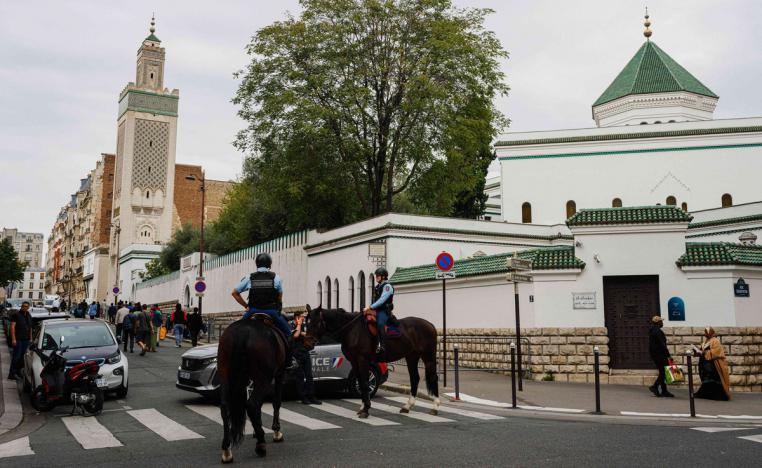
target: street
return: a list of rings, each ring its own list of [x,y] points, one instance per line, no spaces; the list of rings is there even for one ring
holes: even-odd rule
[[[236,463],[269,466],[357,466],[406,465],[429,466],[559,466],[581,465],[602,466],[692,466],[724,461],[736,466],[752,466],[762,457],[762,424],[723,424],[711,426],[712,422],[670,423],[593,421],[591,416],[547,415],[541,418],[512,416],[509,410],[459,403],[446,403],[437,418],[428,414],[425,399],[408,416],[397,413],[406,397],[382,390],[375,399],[371,418],[363,421],[353,415],[357,405],[344,395],[329,395],[324,405],[307,407],[295,401],[286,401],[281,414],[285,437],[284,444],[268,443],[268,456],[263,459],[256,457],[250,436],[234,452]],[[48,414],[31,413],[26,395],[22,397],[27,414],[21,427],[0,438],[0,458],[3,466],[208,466],[220,463],[221,428],[216,405],[173,387],[180,352],[166,340],[158,352],[142,357],[130,355],[130,394],[123,400],[109,397],[100,416],[85,418],[68,416],[69,407],[60,407]],[[756,436],[757,441],[739,438]],[[710,429],[693,430],[700,425]]]

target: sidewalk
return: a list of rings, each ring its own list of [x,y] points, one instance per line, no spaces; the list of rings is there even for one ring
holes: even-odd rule
[[[601,411],[610,415],[637,416],[683,416],[690,414],[688,390],[684,388],[670,388],[676,398],[656,398],[645,386],[601,384]],[[579,383],[525,381],[522,392],[517,392],[518,405],[539,407],[543,410],[576,413],[591,412],[595,410],[595,390],[593,384]],[[480,371],[462,371],[459,376],[461,400],[491,406],[511,406],[511,378],[507,376]],[[762,421],[762,393],[734,393],[731,401],[727,402],[695,399],[696,414],[708,416],[756,416],[755,421]],[[406,365],[395,365],[394,371],[389,373],[388,383],[399,389],[400,385],[409,388],[409,379]],[[454,373],[448,370],[447,387],[441,387],[442,377],[440,373],[440,394],[446,397],[454,396]],[[425,394],[424,370],[420,369],[421,381],[418,395]],[[698,391],[698,378],[694,385]]]
[[[14,381],[5,379],[9,372],[10,358],[9,348],[4,334],[0,333],[0,371],[3,375],[0,375],[0,435],[1,435],[15,428],[20,424],[23,417],[23,411],[18,393],[18,387]]]

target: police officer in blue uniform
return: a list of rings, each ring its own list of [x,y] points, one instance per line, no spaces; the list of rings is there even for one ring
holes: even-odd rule
[[[374,275],[377,283],[373,291],[373,298],[374,302],[364,311],[368,312],[373,309],[376,313],[379,342],[377,353],[382,354],[385,350],[385,327],[393,308],[394,287],[388,281],[388,271],[385,267],[380,267],[375,270]]]

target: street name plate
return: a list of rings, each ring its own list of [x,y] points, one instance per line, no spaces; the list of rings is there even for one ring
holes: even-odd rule
[[[507,268],[515,270],[532,270],[532,261],[530,260],[512,257],[507,259]]]
[[[450,271],[446,272],[443,272],[439,271],[435,273],[435,279],[454,279],[457,277],[456,276],[455,272]]]
[[[532,278],[530,275],[511,272],[506,275],[506,280],[512,282],[532,282]]]

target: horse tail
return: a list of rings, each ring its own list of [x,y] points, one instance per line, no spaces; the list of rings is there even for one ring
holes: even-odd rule
[[[230,438],[234,446],[239,445],[243,438],[247,413],[246,409],[248,397],[247,389],[249,382],[247,364],[245,360],[246,352],[246,344],[248,336],[248,329],[237,327],[233,324],[226,329],[220,340],[218,361],[225,364],[224,374],[221,378],[221,399],[223,411],[226,411],[230,425]]]

